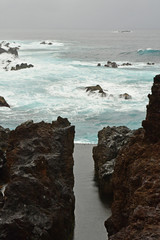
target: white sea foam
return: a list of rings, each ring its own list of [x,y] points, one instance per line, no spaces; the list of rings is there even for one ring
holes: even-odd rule
[[[56,47],[63,47],[64,45],[64,43],[56,41],[50,40],[46,40],[45,43],[47,44],[40,44],[44,41],[30,41],[22,42],[18,43],[20,44],[20,50],[35,50],[38,49],[36,50],[40,49],[38,50],[43,49],[54,49]],[[50,43],[52,44],[49,44]]]
[[[153,77],[159,72],[160,63],[152,66],[147,65],[146,62],[137,62],[126,60],[128,61],[116,61],[120,65],[125,62],[131,62],[131,66],[120,66],[116,69],[103,67],[106,61],[102,61],[102,67],[97,67],[97,60],[80,60],[74,56],[69,58],[65,53],[70,54],[72,50],[72,45],[65,46],[62,42],[54,41],[53,45],[43,44],[39,43],[43,41],[17,41],[16,44],[21,46],[19,52],[20,57],[15,59],[10,55],[14,64],[25,62],[33,64],[34,68],[15,71],[0,71],[1,82],[0,87],[1,92],[0,95],[3,95],[11,106],[11,109],[7,108],[0,108],[1,116],[0,124],[4,126],[13,128],[19,124],[29,119],[36,121],[53,121],[59,114],[63,117],[67,117],[72,123],[76,125],[76,142],[95,143],[95,136],[98,130],[108,124],[113,124],[117,125],[121,124],[133,127],[138,126],[145,111],[145,106],[148,100],[147,95],[150,91]],[[102,98],[99,92],[92,93],[86,92],[85,87],[97,85],[98,83],[108,95]],[[8,54],[0,54],[0,62],[2,69],[8,58]],[[127,100],[119,98],[119,94],[127,93],[131,95],[132,99]],[[40,53],[35,50],[45,50]],[[49,50],[58,49],[58,52]]]

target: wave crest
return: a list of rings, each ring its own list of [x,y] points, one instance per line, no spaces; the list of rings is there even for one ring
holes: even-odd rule
[[[140,49],[136,52],[140,55],[148,54],[151,55],[160,55],[160,50],[158,49],[146,48],[148,49]]]

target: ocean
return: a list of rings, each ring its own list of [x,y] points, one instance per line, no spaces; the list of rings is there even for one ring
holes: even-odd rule
[[[98,131],[107,126],[117,126],[124,125],[132,129],[136,129],[141,127],[141,123],[146,114],[146,106],[148,102],[147,96],[150,92],[154,76],[160,73],[160,47],[159,43],[160,35],[160,31],[155,30],[149,31],[81,31],[66,30],[42,31],[1,31],[1,37],[12,46],[19,47],[18,51],[19,57],[15,59],[7,54],[0,54],[0,95],[4,97],[12,108],[0,108],[0,125],[6,128],[13,129],[20,124],[28,120],[52,122],[59,116],[66,118],[75,126],[75,143],[97,143],[97,135]],[[9,67],[18,63],[24,63],[33,64],[35,67],[14,71],[10,71]],[[103,97],[99,92],[86,92],[86,87],[100,85],[107,96]],[[119,66],[116,68],[103,67],[109,61],[115,61]],[[131,99],[120,98],[119,94],[129,93]],[[8,68],[8,71],[4,70],[4,65],[11,57],[11,62]],[[132,65],[122,66],[123,63],[129,63]],[[48,44],[40,44],[44,41]],[[96,66],[99,62],[101,66]]]

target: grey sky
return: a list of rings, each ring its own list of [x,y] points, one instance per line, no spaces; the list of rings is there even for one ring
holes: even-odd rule
[[[7,28],[11,29],[16,28],[37,29],[59,29],[57,28],[66,29],[70,28],[77,29],[111,29],[115,30],[120,29],[145,29],[149,28],[160,29],[159,16],[160,0],[13,0],[0,0],[0,28]]]

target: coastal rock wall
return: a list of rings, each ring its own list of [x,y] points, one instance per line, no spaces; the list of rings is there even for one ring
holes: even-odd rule
[[[93,157],[95,165],[95,174],[99,185],[100,193],[104,195],[108,195],[113,193],[112,179],[112,175],[114,171],[114,167],[117,155],[121,149],[127,142],[134,132],[130,130],[130,129],[124,126],[116,127],[111,127],[107,127],[102,129],[98,134],[98,144],[97,146],[93,148]]]
[[[57,121],[50,123],[41,122],[39,123],[33,123],[33,121],[29,121],[19,126],[8,134],[6,138],[7,142],[2,151],[6,159],[4,176],[6,176],[5,180],[0,177],[1,186],[0,201],[0,239],[7,240],[11,240],[15,239],[20,240],[53,240],[72,239],[74,224],[74,209],[75,201],[73,191],[74,180],[73,173],[73,158],[72,156],[74,144],[74,126],[71,126],[67,119],[58,117]],[[2,144],[3,139],[0,139]]]
[[[149,140],[151,142],[155,142],[159,140],[160,138],[160,75],[158,75],[154,77],[154,81],[153,85],[151,89],[152,94],[150,94],[148,95],[149,101],[149,105],[148,103],[147,108],[146,121],[145,119],[142,123],[142,125],[145,130],[145,138]]]
[[[109,240],[155,240],[160,239],[160,182],[159,178],[160,174],[160,124],[159,125],[160,113],[159,101],[160,95],[160,76],[156,76],[154,79],[154,83],[152,89],[152,93],[149,97],[149,104],[147,107],[147,114],[146,119],[142,123],[144,129],[138,129],[129,141],[118,154],[112,179],[114,197],[112,207],[112,215],[105,223],[109,236]]]

